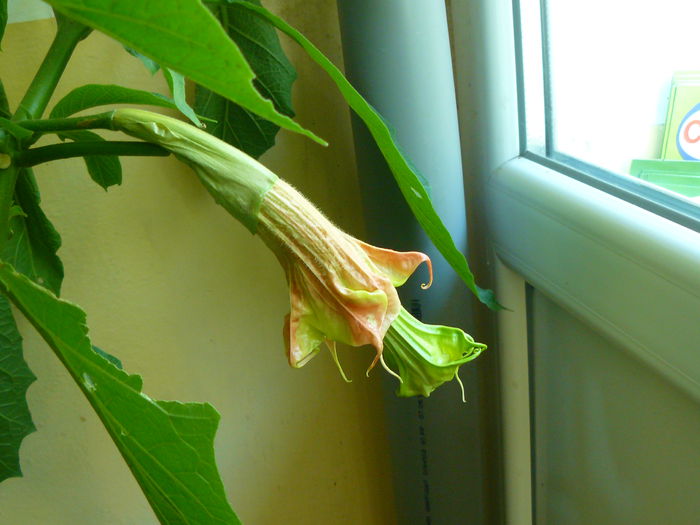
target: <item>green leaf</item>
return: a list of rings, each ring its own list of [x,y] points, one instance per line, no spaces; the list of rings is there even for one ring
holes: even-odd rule
[[[219,415],[211,405],[154,400],[141,392],[142,380],[138,375],[128,375],[94,351],[88,338],[85,313],[78,307],[60,299],[15,271],[6,263],[0,266],[0,286],[48,343],[68,370],[99,416],[144,492],[156,515],[162,524],[195,524],[208,525],[240,523],[228,502],[216,467],[213,446]]]
[[[277,112],[272,103],[261,96],[253,85],[254,73],[235,44],[226,34],[218,22],[200,0],[153,0],[137,2],[106,0],[47,0],[55,9],[69,17],[105,33],[131,48],[147,56],[162,66],[171,68],[197,83],[204,86],[284,128],[303,134],[321,144],[326,145],[324,141],[288,117]]]
[[[204,88],[197,86],[194,107],[198,114],[216,121],[207,125],[206,131],[257,159],[275,143],[275,136],[279,130],[278,126],[246,110],[240,106]]]
[[[8,9],[7,0],[0,0],[0,42],[2,40],[8,19]],[[0,48],[1,50],[1,45]]]
[[[132,49],[125,45],[124,49],[130,54],[140,60],[152,75],[156,73],[160,69],[160,65],[151,59],[136,51]]]
[[[0,482],[11,477],[18,477],[22,475],[19,460],[19,450],[22,440],[35,429],[26,401],[26,391],[30,384],[36,379],[24,360],[22,350],[22,339],[17,329],[9,303],[6,297],[0,295]]]
[[[121,361],[116,357],[110,354],[96,346],[92,344],[92,349],[98,354],[102,357],[121,370],[123,369],[123,365]]]
[[[416,170],[399,149],[395,136],[379,114],[354,88],[347,80],[339,69],[306,38],[283,20],[261,7],[246,2],[231,0],[232,3],[255,13],[269,21],[299,44],[317,64],[321,66],[336,84],[350,106],[365,123],[387,162],[403,195],[416,218],[434,244],[472,292],[486,305],[495,310],[503,308],[496,300],[493,292],[476,285],[474,277],[463,254],[457,249],[451,236],[433,206],[428,193],[421,181]]]
[[[64,118],[86,109],[100,106],[116,104],[132,104],[156,106],[177,109],[174,101],[160,94],[115,85],[89,84],[78,87],[65,96],[55,105],[50,114],[50,118]]]
[[[271,100],[278,111],[290,117],[294,116],[291,97],[292,84],[296,78],[296,72],[281,48],[276,31],[270,23],[252,13],[235,5],[221,5],[210,7],[224,28],[240,49],[256,75],[254,84],[263,97]],[[279,127],[219,95],[201,86],[196,87],[195,109],[199,114],[213,119],[217,122],[206,129],[215,136],[257,158],[274,145]],[[248,0],[256,5],[260,5],[259,0]]]
[[[185,77],[169,68],[163,68],[162,70],[167,82],[174,100],[177,109],[195,125],[200,128],[204,127],[192,108],[188,103],[186,99],[185,82]]]
[[[112,155],[90,155],[83,158],[90,176],[92,180],[106,190],[113,185],[120,185],[122,181],[122,170],[120,161],[118,156]],[[61,138],[67,138],[75,142],[86,142],[105,141],[101,136],[93,132],[85,130],[79,130],[77,131],[67,131],[60,134]]]
[[[23,213],[13,217],[10,224],[11,236],[5,244],[1,255],[3,260],[10,262],[18,271],[55,293],[59,294],[63,276],[63,266],[61,260],[57,257],[57,252],[61,245],[61,238],[41,208],[39,192],[31,170],[23,169],[19,175],[15,189],[15,202],[21,209]]]

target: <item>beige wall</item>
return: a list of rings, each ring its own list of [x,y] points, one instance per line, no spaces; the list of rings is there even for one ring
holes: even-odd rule
[[[61,161],[37,170],[46,210],[64,237],[61,254],[67,270],[62,296],[86,309],[93,342],[120,357],[128,371],[144,375],[144,391],[155,398],[211,402],[223,415],[215,446],[219,465],[231,502],[245,524],[391,524],[395,521],[377,372],[367,381],[363,371],[371,359],[371,350],[341,350],[341,358],[354,383],[344,384],[327,355],[322,354],[301,370],[287,367],[281,337],[282,319],[288,308],[288,294],[281,269],[270,252],[212,201],[188,170],[172,159],[124,160],[124,185],[105,192],[90,181],[80,161]],[[26,358],[39,380],[29,389],[29,403],[38,431],[25,440],[20,453],[25,477],[11,479],[0,485],[0,523],[21,525],[148,524],[157,522],[131,475],[95,415],[56,358],[23,320]],[[294,92],[299,121],[332,142],[326,150],[301,137],[282,132],[277,147],[263,158],[268,166],[300,187],[341,226],[358,235],[362,231],[347,109],[323,74],[295,49],[288,47],[301,75]],[[105,37],[94,33],[78,48],[58,95],[81,83],[115,83],[164,92],[161,77],[151,78],[142,66]],[[9,25],[0,57],[0,70],[12,103],[16,103],[53,35],[53,20]],[[300,27],[337,62],[341,57],[333,2],[287,1],[276,11]]]

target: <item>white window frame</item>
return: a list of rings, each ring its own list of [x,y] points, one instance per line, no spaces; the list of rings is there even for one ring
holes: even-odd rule
[[[700,311],[700,233],[521,155],[520,149],[516,47],[512,0],[452,0],[452,7],[457,86],[466,179],[469,183],[470,205],[476,218],[469,223],[486,239],[480,252],[492,262],[498,298],[511,310],[498,314],[498,350],[500,359],[506,524],[532,524],[530,445],[530,420],[525,283],[529,283],[597,331],[606,335],[696,399],[700,399],[700,324],[696,320]]]

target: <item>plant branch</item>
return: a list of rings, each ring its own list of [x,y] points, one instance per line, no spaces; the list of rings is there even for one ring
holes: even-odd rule
[[[10,209],[14,192],[15,183],[16,183],[20,168],[13,163],[4,169],[0,169],[0,252],[10,236],[9,223]]]
[[[124,156],[166,156],[171,153],[160,146],[145,142],[123,141],[80,141],[39,147],[19,152],[14,158],[15,164],[20,167],[29,167],[54,160],[87,156],[113,155]]]
[[[0,116],[10,118],[11,115],[9,109],[9,104],[5,90],[2,82],[0,79]]]
[[[79,41],[86,37],[91,32],[89,28],[78,22],[58,16],[57,20],[58,26],[56,35],[44,59],[18,107],[13,120],[22,120],[39,118],[43,113],[73,52]]]

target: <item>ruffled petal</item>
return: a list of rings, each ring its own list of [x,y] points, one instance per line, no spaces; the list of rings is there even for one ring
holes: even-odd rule
[[[398,312],[400,305],[395,289],[387,282],[388,288],[386,293],[383,289],[359,290],[343,287],[333,280],[322,281],[314,277],[308,268],[301,265],[290,265],[287,270],[290,292],[290,302],[289,329],[285,328],[285,337],[288,337],[287,349],[290,364],[295,367],[300,367],[319,351],[319,347],[324,340],[332,340],[353,346],[372,345],[381,352],[383,336]]]
[[[315,328],[313,309],[309,307],[294,272],[290,272],[288,276],[290,291],[290,302],[291,312],[286,317],[283,331],[289,363],[292,367],[298,368],[302,366],[318,352],[325,338],[322,332]]]
[[[352,346],[360,346],[368,343],[381,350],[383,337],[386,330],[384,327],[387,314],[388,298],[386,293],[382,290],[369,291],[345,289],[335,296],[337,305],[340,311],[338,322],[349,329],[351,335],[348,340],[333,338],[337,341],[343,342]]]
[[[420,252],[400,252],[388,249],[379,248],[356,239],[353,239],[362,249],[383,274],[388,277],[394,286],[400,286],[405,283],[419,265],[424,262],[427,264],[429,273],[429,281],[421,286],[425,289],[431,286],[433,278],[432,267],[430,259],[427,255]]]
[[[304,365],[320,351],[324,339],[322,334],[303,320],[292,321],[290,313],[285,316],[285,322],[283,332],[289,363],[293,368],[298,368]]]

